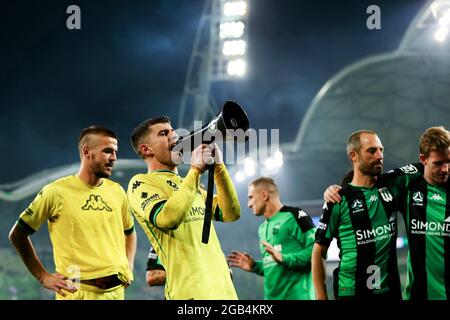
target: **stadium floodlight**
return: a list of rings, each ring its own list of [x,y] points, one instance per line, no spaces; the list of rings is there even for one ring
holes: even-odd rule
[[[265,159],[264,164],[264,168],[269,171],[273,171],[276,167],[276,163],[274,159],[271,157],[269,157]]]
[[[244,181],[245,177],[245,174],[241,171],[237,171],[239,172],[236,172],[235,176],[235,180],[238,182],[240,182]]]
[[[280,167],[283,165],[283,155],[281,151],[276,151],[273,157],[275,164],[275,166],[279,168]]]
[[[224,3],[223,12],[224,16],[228,17],[243,16],[247,14],[247,3],[244,1],[228,1]]]
[[[234,21],[230,22],[225,22],[220,24],[219,29],[219,34],[220,38],[237,38],[241,37],[244,33],[245,28],[245,24],[241,21]]]
[[[256,169],[256,165],[254,160],[250,158],[246,158],[244,161],[244,171],[247,176],[253,176],[255,173]]]
[[[243,40],[234,40],[232,41],[225,41],[223,44],[223,54],[226,56],[244,55],[246,51],[246,42]]]
[[[450,23],[450,10],[449,8],[441,18],[439,18],[439,25],[442,27],[448,27]]]
[[[444,42],[446,39],[448,32],[448,28],[446,27],[441,27],[435,32],[434,36],[435,40],[439,42]]]
[[[243,76],[246,72],[246,63],[244,60],[240,59],[236,59],[234,60],[230,60],[227,65],[227,73],[231,76]]]

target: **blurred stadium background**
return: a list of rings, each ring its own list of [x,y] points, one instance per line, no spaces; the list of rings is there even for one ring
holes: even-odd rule
[[[236,248],[258,257],[257,225],[263,221],[254,217],[246,209],[247,181],[261,174],[272,175],[279,185],[283,203],[302,207],[312,215],[317,225],[322,205],[322,194],[325,187],[338,182],[350,167],[345,154],[345,141],[350,133],[361,128],[377,130],[385,147],[385,170],[418,160],[418,137],[428,127],[438,125],[450,126],[450,45],[447,36],[450,25],[450,1],[428,1],[411,23],[397,50],[356,61],[339,72],[325,83],[311,103],[301,123],[295,141],[279,145],[278,153],[262,158],[248,156],[254,160],[229,167],[237,188],[243,211],[239,222],[227,225],[216,224],[225,254]],[[194,44],[184,90],[178,126],[188,128],[193,119],[206,120],[213,116],[218,107],[210,93],[210,87],[216,81],[232,81],[236,77],[245,77],[247,28],[239,29],[246,24],[246,11],[239,11],[242,6],[248,9],[245,1],[207,0]],[[2,215],[0,246],[0,299],[53,299],[53,295],[42,287],[28,272],[8,242],[7,235],[19,213],[25,209],[43,185],[55,179],[78,171],[77,163],[40,172],[17,182],[0,185],[0,208]],[[127,299],[163,299],[163,288],[148,288],[145,282],[145,270],[148,246],[148,241],[138,226],[138,249],[135,265],[135,281],[127,291]],[[253,274],[233,269],[234,280],[240,299],[263,299],[263,278]],[[131,176],[146,169],[140,160],[118,160],[112,179],[120,182],[125,189]],[[53,258],[48,234],[45,226],[31,238],[38,253],[49,270],[53,270]],[[398,246],[401,276],[404,283],[407,246],[402,219],[400,217]],[[328,276],[337,265],[337,251],[332,251],[328,264]],[[228,2],[237,5],[237,12],[227,15],[222,11]],[[235,42],[226,53],[221,50],[229,37]],[[237,59],[241,61],[230,68],[229,63]],[[330,276],[327,287],[332,288]],[[187,168],[181,168],[181,175]]]

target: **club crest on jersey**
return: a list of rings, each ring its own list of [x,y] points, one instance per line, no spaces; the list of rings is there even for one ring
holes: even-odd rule
[[[91,194],[82,208],[82,210],[98,210],[100,211],[105,210],[109,212],[113,211],[112,210],[102,198],[100,195],[97,195]]]
[[[389,202],[393,201],[393,197],[392,195],[386,187],[379,189],[379,193],[382,198],[385,202]]]
[[[273,232],[272,230],[273,235],[274,235],[278,234],[280,229],[280,225],[278,224],[273,227]]]
[[[364,211],[363,204],[361,200],[357,199],[355,199],[352,204],[351,207],[354,213],[359,212]]]
[[[418,173],[418,170],[414,165],[410,164],[399,168],[399,170],[403,171],[406,174],[413,174]]]
[[[418,191],[413,194],[412,198],[414,202],[413,201],[413,205],[419,206],[423,206],[423,194],[419,191]]]

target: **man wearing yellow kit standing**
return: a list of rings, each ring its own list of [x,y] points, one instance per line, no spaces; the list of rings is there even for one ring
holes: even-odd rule
[[[124,289],[133,279],[132,270],[136,248],[136,236],[133,219],[130,213],[125,192],[120,185],[107,179],[111,175],[117,152],[117,136],[110,130],[100,126],[91,126],[81,132],[79,140],[79,148],[81,164],[77,174],[59,179],[45,186],[30,205],[20,216],[10,233],[9,238],[32,275],[46,288],[56,292],[56,299],[85,300],[101,300],[124,299]],[[52,244],[56,273],[50,274],[40,261],[29,238],[47,220]]]

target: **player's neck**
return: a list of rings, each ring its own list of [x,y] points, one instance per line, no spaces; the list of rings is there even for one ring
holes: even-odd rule
[[[283,206],[281,202],[279,201],[272,201],[274,202],[269,202],[266,206],[264,213],[264,217],[266,218],[270,218],[274,216],[276,213],[280,211],[280,210]]]
[[[358,170],[355,170],[351,183],[353,186],[364,187],[368,187],[370,188],[374,186],[376,182],[376,176],[373,176],[365,174]]]
[[[148,162],[147,163],[148,172],[164,170],[172,171],[177,173],[177,167],[175,166],[171,166],[165,165],[159,162],[150,162],[152,161]]]
[[[97,186],[101,184],[103,179],[95,175],[90,171],[82,165],[79,170],[77,174],[78,178],[85,183],[91,186]]]

